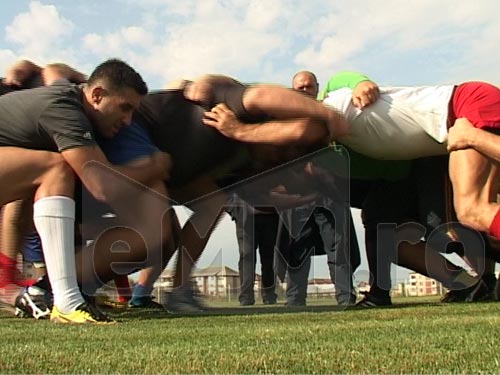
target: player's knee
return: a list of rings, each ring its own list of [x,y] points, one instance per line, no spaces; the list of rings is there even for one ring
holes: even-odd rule
[[[478,203],[471,200],[462,200],[460,201],[455,201],[455,209],[458,221],[462,224],[477,230],[484,230],[480,226],[477,213]]]
[[[73,180],[74,178],[74,172],[73,170],[65,160],[61,157],[54,161],[53,170],[59,175],[61,179],[68,180]]]
[[[457,202],[456,200],[455,205],[455,209],[457,217],[457,218],[462,224],[467,225],[466,223],[470,221],[471,220],[470,209],[470,205],[469,205],[464,202]]]
[[[47,152],[47,161],[45,178],[54,181],[61,181],[70,184],[74,184],[74,171],[65,160],[59,153]]]
[[[40,176],[34,183],[36,187],[36,197],[58,195],[72,197],[74,193],[75,185],[75,177],[72,169],[63,162],[56,162]]]

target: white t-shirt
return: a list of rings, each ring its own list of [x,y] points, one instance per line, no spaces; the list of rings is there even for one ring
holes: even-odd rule
[[[442,155],[447,153],[445,144],[447,133],[448,105],[452,95],[454,85],[441,86],[409,87],[390,87],[380,88],[380,98],[374,103],[362,110],[352,106],[352,90],[347,88],[330,92],[323,102],[344,113],[350,125],[350,134],[336,140],[362,154],[379,159],[403,160],[436,155]]]

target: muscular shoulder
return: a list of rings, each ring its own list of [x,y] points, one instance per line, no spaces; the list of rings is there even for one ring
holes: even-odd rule
[[[95,145],[95,141],[92,126],[84,111],[82,101],[82,90],[77,86],[63,83],[53,85],[48,88],[50,93],[46,99],[45,106],[40,115],[39,124],[55,141],[59,151],[74,147]]]

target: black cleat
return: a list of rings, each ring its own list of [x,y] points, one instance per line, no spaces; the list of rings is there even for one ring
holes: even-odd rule
[[[31,286],[23,289],[23,290],[16,299],[15,304],[15,316],[23,318],[48,319],[50,315],[50,310],[47,304],[47,295],[45,291],[35,286]]]

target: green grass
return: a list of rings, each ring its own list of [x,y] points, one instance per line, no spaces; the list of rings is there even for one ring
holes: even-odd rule
[[[397,307],[371,310],[339,310],[333,306],[314,305],[305,309],[291,310],[280,306],[240,308],[218,308],[207,314],[195,316],[173,316],[157,311],[133,311],[113,312],[112,316],[121,320],[119,324],[108,326],[63,326],[44,321],[23,320],[0,315],[0,334],[2,338],[0,361],[0,373],[113,373],[117,374],[190,373],[432,373],[500,373],[499,349],[500,345],[500,303],[457,304],[449,305],[412,300],[408,303],[398,303]]]

